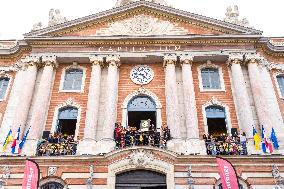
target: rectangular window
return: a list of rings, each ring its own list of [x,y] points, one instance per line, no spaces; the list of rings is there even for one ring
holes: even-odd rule
[[[0,81],[0,98],[2,101],[5,97],[9,82],[9,78],[1,78]]]
[[[284,97],[284,76],[280,75],[282,76],[277,76],[277,80],[280,91],[282,97]]]
[[[203,89],[221,89],[220,79],[219,70],[215,68],[205,68],[201,70],[201,74],[202,80]]]
[[[78,69],[68,69],[70,70],[66,70],[64,82],[63,90],[81,90],[82,85],[83,71],[84,70]]]

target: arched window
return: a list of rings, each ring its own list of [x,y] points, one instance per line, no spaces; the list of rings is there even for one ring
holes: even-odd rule
[[[4,78],[0,78],[0,100],[3,100],[5,97],[9,82],[10,79],[7,77],[2,77]]]
[[[70,68],[72,69],[67,69],[65,72],[64,82],[63,86],[63,90],[80,91],[82,89],[83,71],[82,69]]]
[[[221,85],[220,78],[219,69],[217,68],[203,68],[202,70],[201,68],[201,73],[202,83],[203,89],[221,89]]]
[[[62,189],[65,187],[63,185],[57,182],[49,182],[45,184],[40,187],[40,189]]]
[[[57,131],[58,133],[62,133],[64,135],[75,135],[76,128],[77,122],[78,113],[78,109],[74,107],[66,107],[59,110],[58,119],[58,124]]]
[[[207,121],[208,129],[208,134],[215,136],[219,136],[222,134],[227,134],[227,130],[226,117],[225,108],[220,106],[214,105],[213,105],[205,108]]]
[[[275,78],[277,78],[278,86],[280,91],[281,97],[284,97],[284,75],[279,75]]]

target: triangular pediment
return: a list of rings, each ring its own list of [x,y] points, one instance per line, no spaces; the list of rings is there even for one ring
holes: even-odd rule
[[[35,31],[25,34],[26,38],[32,37],[53,36],[59,37],[64,36],[142,36],[150,36],[179,35],[206,35],[239,34],[254,34],[259,35],[263,32],[254,29],[202,16],[169,7],[146,1],[137,1],[139,2],[130,3],[126,5],[118,7],[99,13],[71,21],[60,24]]]

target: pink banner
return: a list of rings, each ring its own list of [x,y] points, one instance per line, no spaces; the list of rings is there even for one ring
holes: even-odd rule
[[[39,175],[39,168],[37,163],[33,161],[29,160],[26,161],[24,176],[22,187],[22,189],[38,189]]]
[[[221,178],[223,189],[239,189],[238,184],[238,182],[235,170],[231,163],[228,161],[224,159],[217,157],[216,159],[217,161],[219,172]]]

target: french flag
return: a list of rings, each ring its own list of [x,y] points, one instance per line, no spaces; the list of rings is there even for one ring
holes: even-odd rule
[[[16,150],[17,146],[17,141],[21,140],[20,139],[20,128],[19,126],[16,136],[15,136],[11,147],[12,149],[12,154],[14,154],[19,150]]]
[[[266,133],[264,128],[262,125],[262,139],[263,137],[262,145],[262,149],[264,153],[269,153],[269,154],[273,153],[273,148],[272,143],[271,143],[266,135]]]

